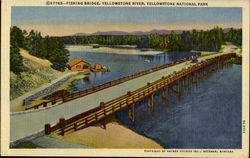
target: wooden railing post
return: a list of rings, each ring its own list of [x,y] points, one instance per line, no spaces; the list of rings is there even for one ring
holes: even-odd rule
[[[100,109],[102,109],[104,113],[104,117],[102,122],[104,130],[105,128],[106,130],[106,120],[105,122],[106,117],[106,113],[104,105],[105,105],[104,102],[101,102],[100,105]]]
[[[51,133],[51,125],[49,124],[45,124],[45,134],[48,135]]]
[[[47,107],[47,103],[45,102],[43,102],[43,107]]]
[[[66,97],[63,97],[63,102],[66,102]]]
[[[61,129],[61,135],[64,136],[64,132],[65,120],[64,118],[60,118],[59,122]]]
[[[77,131],[77,123],[74,123],[74,131]]]

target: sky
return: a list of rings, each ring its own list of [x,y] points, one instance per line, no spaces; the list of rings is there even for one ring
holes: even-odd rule
[[[76,33],[93,33],[99,31],[124,31],[128,32],[137,31],[149,31],[153,29],[180,30],[204,29],[205,30],[218,26],[225,28],[233,27],[238,28],[242,27],[242,8],[226,8],[212,7],[208,8],[190,7],[136,7],[65,7],[19,7],[12,7],[11,16],[11,26],[17,26],[28,31],[32,29],[41,32],[43,36],[47,35],[52,36],[59,36],[72,35]]]

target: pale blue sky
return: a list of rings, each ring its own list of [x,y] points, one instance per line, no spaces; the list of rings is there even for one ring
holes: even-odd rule
[[[198,8],[194,7],[190,8],[160,7],[107,7],[12,7],[12,11],[11,18],[12,26],[16,25],[29,30],[32,28],[39,29],[45,35],[64,35],[81,32],[92,33],[98,31],[109,31],[113,30],[120,31],[148,31],[152,29],[183,29],[185,28],[190,29],[194,28],[199,29],[199,28],[203,29],[212,27],[217,25],[223,27],[241,27],[242,23],[242,8]]]

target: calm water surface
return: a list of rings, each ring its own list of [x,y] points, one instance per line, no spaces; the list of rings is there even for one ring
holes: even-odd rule
[[[152,117],[151,111],[147,106],[147,98],[135,104],[135,122],[133,123],[128,116],[128,109],[117,112],[117,117],[127,126],[133,130],[156,140],[162,143],[168,148],[228,148],[241,148],[241,121],[242,103],[241,99],[242,93],[241,88],[242,78],[241,74],[242,70],[241,66],[233,65],[221,71],[210,75],[208,79],[199,84],[197,90],[193,85],[188,96],[186,90],[182,89],[181,101],[179,104],[177,96],[170,87],[169,106],[166,108],[166,102],[163,102],[160,93],[156,94],[155,105],[155,116]],[[128,75],[154,67],[197,54],[198,53],[181,53],[167,52],[156,55],[125,55],[87,52],[81,51],[70,51],[70,58],[80,57],[92,64],[97,63],[110,67],[111,72],[105,72],[91,73],[88,77],[75,82],[76,87],[75,91],[79,91],[98,84],[104,83],[117,78]],[[145,59],[150,60],[150,63],[144,61]]]

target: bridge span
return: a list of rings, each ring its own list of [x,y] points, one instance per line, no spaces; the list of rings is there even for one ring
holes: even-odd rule
[[[221,70],[226,62],[225,60],[235,55],[235,53],[220,53],[211,55],[198,58],[198,63],[190,63],[190,59],[186,61],[179,62],[178,64],[161,66],[160,68],[152,69],[150,73],[145,73],[136,77],[131,76],[130,79],[110,87],[102,88],[94,93],[90,93],[76,99],[64,101],[63,98],[61,104],[56,106],[46,107],[21,113],[11,114],[10,119],[10,141],[13,142],[44,130],[45,125],[45,133],[49,134],[52,132],[56,132],[61,135],[64,135],[71,132],[88,127],[92,124],[101,121],[105,129],[105,118],[119,110],[125,108],[129,108],[129,116],[133,122],[135,119],[135,114],[134,107],[136,102],[145,98],[148,98],[148,105],[152,112],[152,117],[154,114],[154,98],[155,92],[161,90],[162,92],[162,96],[166,101],[166,106],[168,106],[168,96],[170,84],[174,84],[174,90],[178,95],[180,101],[181,90],[180,92],[181,86],[189,88],[189,84],[195,84],[197,87],[197,82],[203,78],[208,77],[209,73]]]

